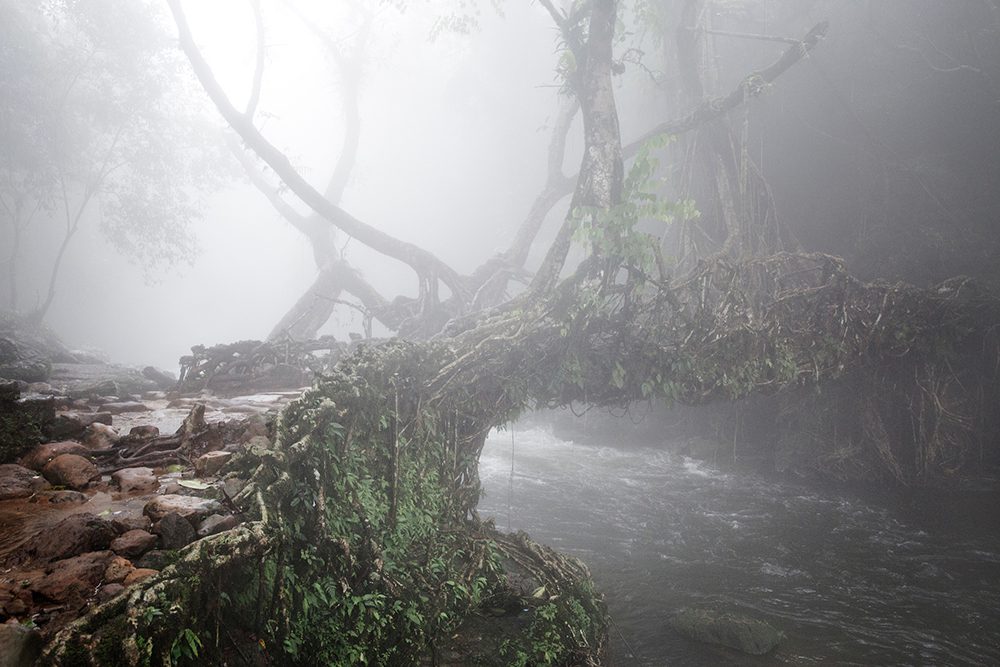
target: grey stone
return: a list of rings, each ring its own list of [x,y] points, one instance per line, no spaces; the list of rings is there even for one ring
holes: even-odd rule
[[[220,515],[216,514],[208,517],[201,523],[197,531],[198,538],[202,538],[232,529],[238,525],[238,521],[236,517],[232,515]]]
[[[223,508],[217,501],[205,498],[175,494],[167,494],[154,498],[144,506],[143,512],[154,521],[158,521],[168,514],[175,512],[194,524],[212,514],[221,512]]]
[[[147,493],[156,490],[159,486],[159,481],[153,473],[153,469],[146,467],[138,467],[134,468],[128,468],[116,471],[111,475],[112,483],[116,485],[122,493]]]
[[[153,527],[153,531],[159,535],[161,544],[164,549],[176,550],[185,546],[195,540],[196,536],[195,530],[189,521],[176,512],[171,512],[162,517]]]

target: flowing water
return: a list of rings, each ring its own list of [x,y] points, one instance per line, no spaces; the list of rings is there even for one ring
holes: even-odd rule
[[[996,511],[985,511],[983,499],[964,508],[933,501],[906,502],[770,479],[746,473],[728,474],[661,449],[585,446],[563,441],[539,427],[492,433],[482,454],[480,471],[485,491],[479,514],[494,518],[498,529],[527,530],[535,539],[586,561],[606,599],[612,619],[614,665],[1000,665],[1000,529]],[[748,657],[682,639],[667,627],[671,615],[685,606],[719,607],[765,619],[788,635],[775,652],[765,657]]]

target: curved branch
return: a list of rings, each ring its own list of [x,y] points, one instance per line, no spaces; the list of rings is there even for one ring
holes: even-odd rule
[[[423,283],[440,279],[463,303],[468,301],[467,289],[458,273],[427,250],[396,238],[361,221],[329,201],[297,172],[287,157],[264,137],[247,117],[235,109],[194,42],[179,0],[167,0],[177,26],[180,44],[202,86],[224,118],[254,152],[269,165],[282,180],[298,197],[315,211],[343,231],[376,251],[410,266]]]

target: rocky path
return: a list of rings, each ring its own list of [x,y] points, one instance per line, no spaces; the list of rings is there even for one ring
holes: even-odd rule
[[[137,394],[96,367],[81,376],[70,369],[55,369],[51,384],[6,386],[5,402],[7,415],[20,405],[41,406],[48,440],[23,454],[16,462],[0,464],[0,654],[12,664],[30,664],[46,639],[94,605],[111,598],[176,560],[178,551],[194,541],[235,527],[240,522],[239,495],[245,481],[227,468],[245,450],[271,444],[276,413],[302,391],[273,392],[225,399],[211,395],[177,396],[152,388]],[[154,465],[129,465],[129,461],[159,461]]]

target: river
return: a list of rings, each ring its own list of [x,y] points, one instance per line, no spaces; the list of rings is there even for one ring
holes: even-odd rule
[[[901,502],[899,497],[830,489],[748,473],[729,474],[659,448],[580,445],[558,439],[545,428],[517,428],[491,433],[481,458],[480,472],[485,493],[479,507],[482,518],[493,517],[500,530],[526,530],[537,540],[586,561],[612,615],[613,665],[1000,665],[1000,523],[983,501],[953,505],[930,499]],[[768,657],[747,657],[680,638],[667,626],[671,615],[684,606],[722,607],[769,621],[788,636]]]

